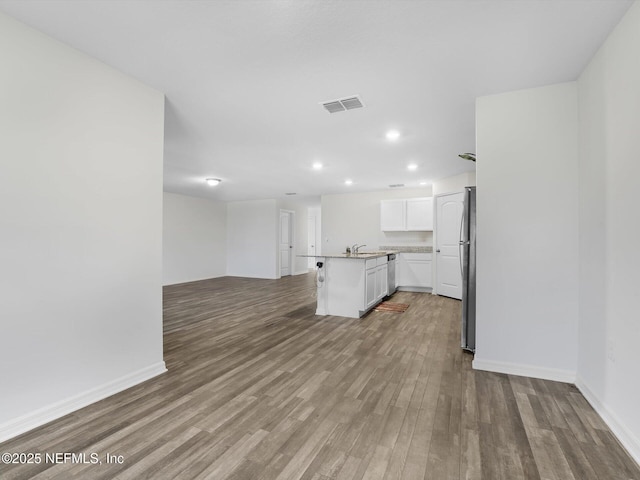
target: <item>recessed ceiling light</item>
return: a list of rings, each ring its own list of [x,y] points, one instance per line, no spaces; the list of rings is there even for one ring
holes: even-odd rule
[[[215,178],[207,178],[206,181],[209,186],[215,186],[221,183],[221,179]]]
[[[419,184],[419,185],[424,186],[428,185],[427,184],[427,182],[425,181],[421,181]]]
[[[323,164],[319,162],[314,162],[312,166],[314,170],[321,170],[323,168]]]
[[[354,182],[350,179],[348,179],[344,181],[345,185],[352,185],[353,183]]]
[[[413,171],[417,170],[418,166],[417,164],[412,163],[407,166],[408,170]]]
[[[387,140],[391,141],[395,141],[399,139],[400,135],[400,132],[396,130],[390,130],[386,132],[386,136]]]

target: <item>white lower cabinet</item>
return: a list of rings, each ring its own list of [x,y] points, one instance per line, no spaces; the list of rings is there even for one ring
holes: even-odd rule
[[[409,288],[432,288],[432,253],[401,253],[398,255],[397,274],[397,280],[398,288],[406,287]]]
[[[387,255],[372,258],[356,257],[316,257],[317,261],[323,263],[324,281],[318,282],[317,287],[317,315],[332,315],[356,318],[360,317],[378,303],[386,296],[388,291],[387,264]]]
[[[369,308],[374,305],[377,299],[376,292],[376,279],[377,267],[374,267],[366,270],[365,285],[366,294],[365,295],[365,308]]]
[[[385,263],[371,267],[366,270],[366,292],[365,305],[367,309],[373,306],[388,294],[388,267],[386,263],[386,257],[385,259]]]

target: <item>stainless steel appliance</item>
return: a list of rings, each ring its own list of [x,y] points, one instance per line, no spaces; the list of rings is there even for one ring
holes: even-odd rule
[[[476,187],[465,187],[464,209],[461,221],[460,238],[460,261],[462,277],[462,316],[461,345],[464,350],[475,352],[476,344]]]
[[[396,254],[388,254],[387,256],[388,264],[387,262],[388,274],[388,291],[387,295],[392,295],[396,290]]]

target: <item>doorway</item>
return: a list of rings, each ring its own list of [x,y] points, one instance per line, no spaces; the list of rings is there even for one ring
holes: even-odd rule
[[[280,225],[279,248],[280,270],[280,276],[288,276],[293,274],[293,225],[294,211],[282,210],[280,212]]]
[[[307,267],[312,270],[315,266],[315,259],[314,257],[317,253],[316,242],[316,219],[315,215],[309,215],[308,219],[307,254],[309,255]]]
[[[464,191],[450,194],[436,196],[436,271],[436,294],[457,299],[462,299],[462,281],[460,247],[461,224],[464,207]]]

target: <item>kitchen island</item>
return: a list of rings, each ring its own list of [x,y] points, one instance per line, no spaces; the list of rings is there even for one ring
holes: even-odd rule
[[[324,255],[315,257],[317,269],[317,315],[331,315],[355,318],[359,318],[379,303],[388,293],[388,275],[387,252],[372,252],[368,253]]]

